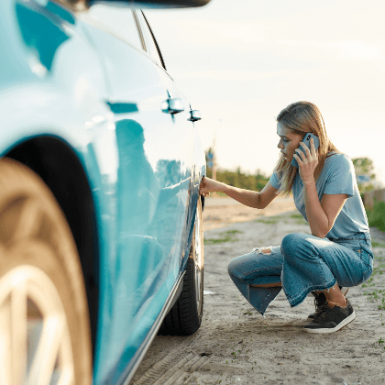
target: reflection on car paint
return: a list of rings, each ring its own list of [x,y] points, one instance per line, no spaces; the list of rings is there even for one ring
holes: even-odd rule
[[[31,50],[31,54],[36,56],[46,70],[51,71],[52,63],[54,59],[56,51],[69,37],[64,31],[43,15],[33,10],[28,8],[22,4],[16,4],[15,8],[21,34],[25,43]],[[59,7],[56,7],[55,10]]]

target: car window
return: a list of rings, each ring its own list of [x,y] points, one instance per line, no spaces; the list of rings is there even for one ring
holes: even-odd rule
[[[164,63],[162,58],[156,41],[151,30],[147,21],[142,11],[137,10],[136,12],[141,28],[145,41],[146,49],[148,53],[157,64],[165,69]]]
[[[119,7],[113,7],[102,4],[95,4],[89,9],[88,16],[106,26],[115,34],[135,47],[143,50],[144,46],[142,40],[141,35],[138,29],[137,21],[133,12],[131,9],[126,9]]]

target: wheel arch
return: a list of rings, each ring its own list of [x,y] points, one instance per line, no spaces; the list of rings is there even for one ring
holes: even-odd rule
[[[74,238],[80,258],[87,295],[91,328],[93,353],[95,353],[99,292],[98,294],[99,280],[99,246],[94,203],[88,178],[83,166],[77,155],[67,142],[57,137],[47,135],[32,138],[18,144],[2,155],[24,164],[38,174],[54,195],[64,213]]]

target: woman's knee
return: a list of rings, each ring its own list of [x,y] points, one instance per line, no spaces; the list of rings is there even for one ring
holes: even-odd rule
[[[240,279],[242,279],[245,272],[248,272],[250,269],[249,263],[250,259],[249,253],[235,258],[229,263],[228,268],[228,273],[232,278],[234,277]]]
[[[231,276],[233,274],[234,268],[234,260],[233,260],[229,263],[228,268],[228,274]]]
[[[239,257],[234,259],[229,263],[228,268],[228,274],[232,277],[240,278],[239,269],[239,265],[240,261],[238,259]]]
[[[242,257],[237,257],[232,260],[227,267],[227,271],[229,274],[231,278],[236,278],[241,279],[243,275],[242,273],[241,273],[243,269],[242,270],[243,264]]]
[[[286,258],[289,258],[296,255],[297,250],[303,248],[306,242],[306,234],[298,233],[293,233],[285,236],[282,241],[281,246],[281,251],[282,255]]]

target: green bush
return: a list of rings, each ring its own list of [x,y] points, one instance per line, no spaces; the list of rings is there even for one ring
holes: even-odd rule
[[[374,204],[372,209],[368,209],[366,210],[368,218],[369,224],[369,226],[373,226],[384,232],[385,232],[385,202],[374,200]]]

